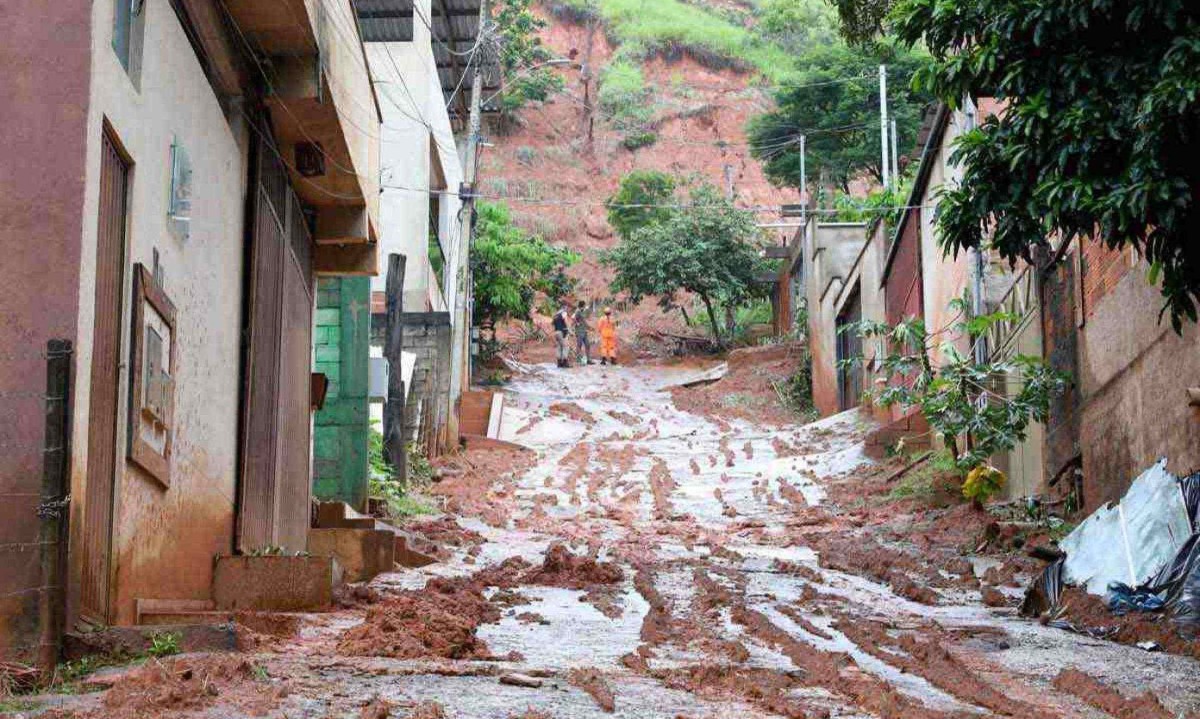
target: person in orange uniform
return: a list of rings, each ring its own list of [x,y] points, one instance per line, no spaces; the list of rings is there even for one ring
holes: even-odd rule
[[[605,308],[603,317],[599,319],[597,326],[600,339],[601,364],[617,364],[617,342],[616,323],[612,317],[612,308]]]

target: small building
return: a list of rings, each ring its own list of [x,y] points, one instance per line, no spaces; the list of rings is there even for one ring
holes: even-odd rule
[[[21,550],[0,554],[0,655],[25,661],[46,641],[39,611],[65,604],[68,624],[134,624],[143,600],[204,600],[212,597],[213,555],[273,549],[305,550],[310,517],[313,387],[312,361],[316,277],[370,276],[376,272],[380,234],[378,182],[380,118],[350,0],[177,0],[141,3],[68,0],[54,3],[17,2],[0,33],[7,131],[0,136],[0,242],[13,285],[0,298],[0,397],[8,408],[0,422],[0,494],[5,498],[0,543]],[[40,527],[62,505],[69,520],[69,554],[62,539],[54,541],[67,569],[63,576],[48,576]],[[59,396],[47,396],[47,355],[69,355],[65,423],[50,427]],[[47,452],[61,452],[69,472],[55,490]],[[69,353],[47,352],[51,339],[69,343]]]

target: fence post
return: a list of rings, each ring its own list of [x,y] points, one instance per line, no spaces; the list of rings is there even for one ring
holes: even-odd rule
[[[46,399],[43,471],[41,498],[37,511],[40,519],[40,549],[43,587],[39,608],[41,633],[38,657],[39,667],[48,674],[54,671],[60,655],[65,613],[65,579],[67,532],[69,513],[68,475],[69,465],[70,380],[72,361],[72,343],[68,340],[55,339],[47,343]]]
[[[398,473],[401,483],[406,485],[408,477],[407,439],[404,435],[405,388],[402,373],[402,331],[403,315],[402,302],[406,256],[392,252],[388,258],[388,266],[386,280],[386,332],[384,344],[384,356],[389,364],[387,398],[384,407],[384,443],[385,455]]]

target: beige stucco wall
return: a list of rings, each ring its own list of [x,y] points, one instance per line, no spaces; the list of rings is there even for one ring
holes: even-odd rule
[[[815,223],[811,238],[805,243],[808,247],[806,257],[809,273],[806,279],[806,289],[809,318],[808,344],[812,359],[812,377],[814,405],[822,416],[838,412],[836,353],[836,336],[837,300],[846,287],[859,255],[866,241],[866,226],[861,223]]]
[[[384,119],[381,144],[383,188],[381,196],[382,264],[389,253],[401,253],[407,257],[404,288],[406,311],[446,310],[453,300],[439,284],[431,266],[428,251],[430,190],[449,189],[441,195],[438,231],[448,267],[455,267],[461,251],[457,218],[461,203],[456,194],[463,175],[438,77],[428,28],[416,21],[413,42],[367,43],[367,51]],[[443,188],[435,186],[430,169],[435,151],[446,180]],[[386,263],[372,283],[372,290],[382,291],[386,285]],[[423,16],[430,17],[429,0],[418,0]]]
[[[380,220],[380,196],[379,191],[381,163],[379,113],[373,97],[369,64],[365,57],[357,27],[357,19],[350,0],[306,0],[312,19],[317,17],[317,4],[321,5],[326,18],[328,59],[327,70],[328,84],[348,147],[353,168],[358,177],[371,221],[378,231]]]
[[[944,255],[939,245],[939,234],[936,228],[936,213],[934,207],[943,184],[957,182],[962,173],[950,163],[954,140],[962,133],[964,119],[960,112],[953,112],[946,126],[939,152],[931,159],[932,165],[927,184],[920,202],[920,225],[924,312],[926,328],[931,334],[953,326],[957,313],[949,308],[949,303],[962,295],[970,282],[969,263],[967,253],[960,253],[957,257]],[[964,339],[956,342],[961,350],[966,350],[968,344]],[[932,361],[939,361],[936,355]]]
[[[77,548],[86,498],[87,435],[102,123],[107,121],[133,160],[127,244],[118,435],[118,471],[113,558],[116,564],[116,622],[133,622],[134,598],[208,598],[213,554],[231,550],[236,469],[244,208],[247,132],[240,115],[222,111],[175,14],[166,0],[148,0],[140,90],[136,88],[110,48],[114,0],[99,0],[93,4],[93,76],[87,127],[88,141],[84,206],[72,468],[72,593],[77,597],[81,555]],[[128,397],[132,267],[138,261],[149,267],[156,248],[164,271],[164,288],[176,307],[174,450],[170,489],[166,489],[125,460]],[[167,216],[172,140],[177,138],[189,153],[193,171],[191,237],[181,241],[169,231]]]

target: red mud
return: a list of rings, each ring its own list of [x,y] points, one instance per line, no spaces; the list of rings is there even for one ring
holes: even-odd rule
[[[286,686],[270,688],[255,680],[255,666],[245,658],[227,655],[151,659],[146,665],[124,674],[103,697],[102,708],[68,715],[86,719],[140,719],[162,715],[168,712],[198,712],[219,704],[236,706],[242,716],[264,716],[271,712],[287,694]]]
[[[1132,698],[1125,697],[1121,693],[1089,675],[1074,669],[1065,669],[1058,674],[1053,681],[1054,687],[1075,696],[1090,705],[1118,719],[1176,719],[1176,715],[1166,709],[1152,693],[1147,692]],[[1195,715],[1189,715],[1189,719],[1195,719]]]
[[[492,526],[505,526],[511,514],[512,500],[505,480],[522,474],[536,463],[536,453],[530,450],[506,446],[483,445],[469,448],[463,452],[441,456],[434,461],[435,467],[452,470],[430,488],[430,494],[444,498],[444,508],[448,513],[477,517]]]
[[[1078,587],[1065,587],[1060,602],[1066,618],[1077,626],[1091,628],[1115,628],[1116,632],[1106,639],[1124,644],[1131,645],[1146,641],[1156,642],[1167,652],[1189,656],[1200,659],[1200,641],[1192,641],[1180,635],[1176,627],[1165,614],[1132,612],[1122,616],[1113,615],[1104,604],[1101,598],[1090,594]]]
[[[573,402],[560,402],[549,405],[549,409],[550,414],[566,417],[590,426],[595,424],[596,420],[593,416],[577,404]]]
[[[600,672],[592,668],[584,668],[582,669],[573,669],[568,676],[568,681],[573,685],[588,693],[596,702],[598,706],[606,712],[615,712],[615,696],[611,686]]]
[[[478,580],[461,578],[452,579],[434,578],[422,590],[408,590],[369,609],[363,623],[347,630],[336,645],[339,654],[354,656],[381,656],[406,659],[433,657],[456,659],[492,659],[492,654],[475,633],[481,624],[500,620],[500,611],[485,599],[482,591],[484,584]]]
[[[690,388],[677,387],[671,390],[676,406],[681,410],[715,419],[752,421],[759,424],[780,425],[794,424],[799,419],[793,412],[781,404],[774,385],[791,377],[798,368],[802,357],[801,346],[796,343],[733,350],[727,355],[728,373],[717,382]]]

